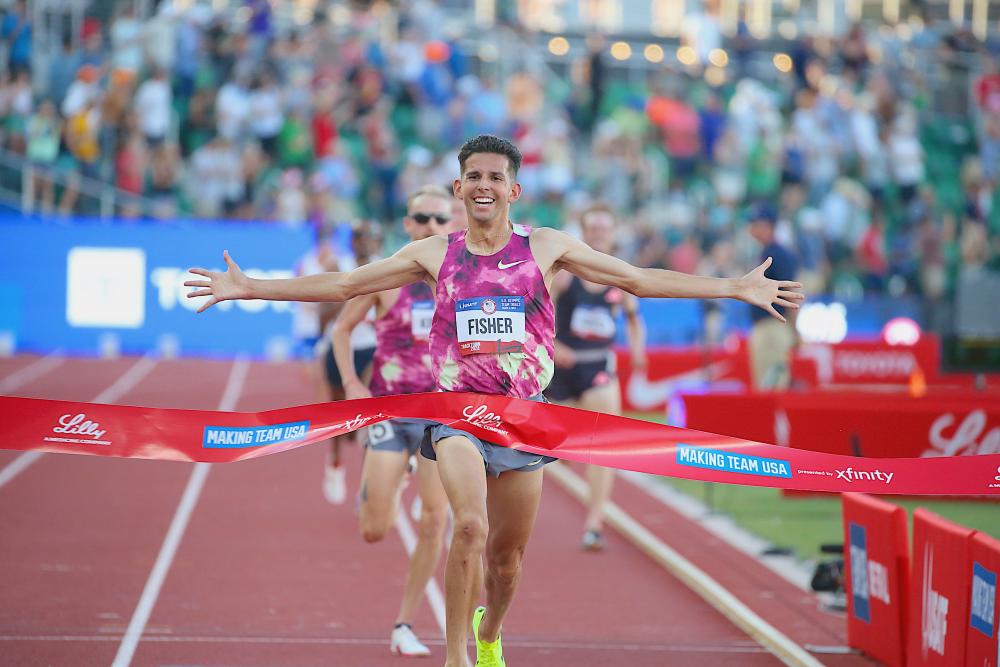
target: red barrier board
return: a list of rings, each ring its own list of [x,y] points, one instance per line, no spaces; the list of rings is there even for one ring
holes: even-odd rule
[[[877,458],[900,457],[933,457],[1000,453],[1000,397],[969,390],[914,398],[904,395],[866,392],[830,392],[816,391],[805,393],[717,395],[683,395],[686,421],[676,425],[815,451]]]
[[[881,340],[859,341],[850,340],[835,344],[810,343],[802,345],[797,353],[798,357],[810,360],[815,364],[817,379],[820,384],[906,384],[918,369],[928,383],[937,378],[940,366],[940,344],[936,336],[925,335],[914,345],[890,345]]]
[[[998,667],[1000,663],[1000,643],[997,638],[1000,633],[1000,622],[998,618],[1000,610],[1000,600],[997,584],[1000,577],[1000,541],[982,533],[977,533],[972,537],[970,563],[968,574],[970,581],[970,611],[966,628],[965,663],[979,667]]]
[[[751,384],[748,357],[740,345],[730,350],[721,349],[705,350],[694,348],[670,349],[652,349],[647,352],[647,367],[645,372],[633,372],[628,350],[616,349],[618,377],[622,395],[623,410],[632,412],[663,411],[669,398],[677,392],[695,390],[700,391],[707,387],[727,391],[743,391]]]
[[[969,664],[965,661],[966,627],[969,622],[969,604],[970,582],[967,572],[973,530],[954,524],[922,508],[917,508],[913,516],[913,565],[910,589],[911,610],[909,614],[907,665],[917,667],[952,667]]]
[[[901,667],[905,664],[907,603],[909,575],[909,553],[906,513],[903,508],[863,494],[843,493],[842,500],[845,544],[849,550],[845,557],[848,609],[848,644],[891,667]]]

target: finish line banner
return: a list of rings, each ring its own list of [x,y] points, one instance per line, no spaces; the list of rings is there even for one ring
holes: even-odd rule
[[[507,397],[465,393],[428,393],[342,401],[251,413],[145,408],[0,396],[0,448],[60,452],[102,456],[219,463],[251,459],[301,447],[393,418],[420,418],[449,425],[495,443],[540,455],[646,473],[705,481],[816,491],[853,491],[880,494],[1000,496],[1000,454],[930,458],[861,458],[795,449],[576,409]]]

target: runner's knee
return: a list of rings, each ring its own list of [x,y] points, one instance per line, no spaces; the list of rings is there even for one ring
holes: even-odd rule
[[[488,523],[485,517],[478,513],[457,513],[455,518],[454,531],[452,542],[452,546],[461,545],[467,548],[482,551],[485,547],[486,540],[488,535]]]
[[[446,505],[435,506],[431,507],[424,505],[422,509],[417,531],[420,538],[439,538],[442,534],[447,522],[448,510]]]
[[[513,583],[517,578],[520,572],[524,549],[522,547],[490,555],[487,562],[487,566],[490,576],[494,579],[506,583]]]

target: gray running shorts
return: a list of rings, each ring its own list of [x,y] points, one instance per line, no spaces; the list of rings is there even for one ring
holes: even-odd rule
[[[483,458],[487,475],[497,477],[504,472],[511,471],[530,472],[556,460],[555,458],[512,449],[505,446],[482,440],[476,436],[465,431],[437,423],[431,423],[420,449],[421,456],[436,461],[436,454],[433,445],[445,438],[455,436],[465,437],[475,446]],[[527,400],[547,402],[543,396],[539,394]]]
[[[411,456],[420,450],[427,428],[437,424],[425,420],[405,419],[393,419],[380,422],[367,427],[367,447],[376,451],[404,452]]]

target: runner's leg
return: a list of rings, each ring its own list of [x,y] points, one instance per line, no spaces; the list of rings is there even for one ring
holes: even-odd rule
[[[611,495],[615,474],[615,469],[590,465],[587,470],[587,475],[589,490],[585,531],[602,531],[604,507]],[[620,388],[616,380],[607,384],[589,389],[581,396],[577,404],[579,408],[607,414],[619,415],[621,411],[621,399]]]
[[[487,510],[487,482],[483,457],[473,443],[465,437],[451,436],[439,440],[435,446],[439,475],[453,513],[454,528],[445,571],[447,667],[468,667],[467,643],[472,615],[483,584],[482,558],[489,529]]]
[[[486,613],[479,628],[480,639],[487,642],[495,642],[500,633],[501,626],[519,582],[524,551],[533,528],[541,496],[543,473],[541,468],[530,472],[507,471],[496,478],[489,478],[487,504],[490,530],[486,546]]]
[[[405,473],[408,455],[405,451],[401,452],[372,450],[366,449],[362,470],[361,485],[359,493],[360,502],[359,513],[359,529],[362,536],[368,543],[380,541],[394,524],[397,508],[398,492]]]
[[[422,457],[418,457],[417,477],[419,495],[421,499],[421,513],[417,528],[417,542],[410,559],[410,563],[397,623],[411,623],[421,600],[427,583],[437,567],[441,552],[444,530],[447,522],[448,500],[438,474],[436,462]]]

